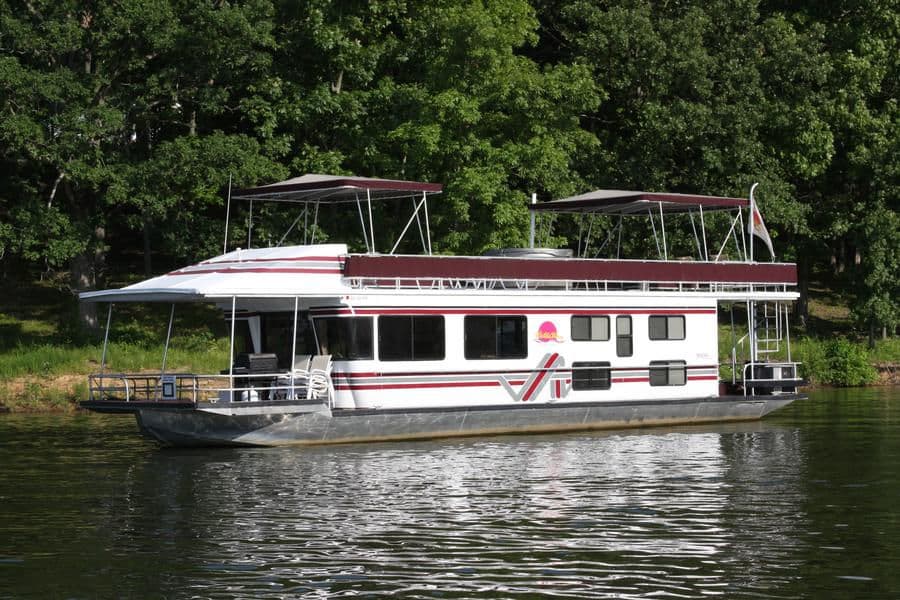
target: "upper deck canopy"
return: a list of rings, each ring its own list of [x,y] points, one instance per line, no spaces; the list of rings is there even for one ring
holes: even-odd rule
[[[750,203],[747,199],[700,195],[614,190],[598,190],[558,200],[534,204],[530,206],[530,210],[539,211],[577,213],[595,213],[613,215],[645,214],[649,209],[654,212],[679,213],[694,211],[701,208],[705,211],[726,210],[744,207]]]
[[[438,194],[443,190],[441,184],[396,180],[334,175],[307,174],[302,176],[275,183],[257,187],[233,191],[231,197],[241,199],[258,199],[293,202],[316,201],[328,203],[354,202],[365,199],[387,199],[401,197],[408,197],[413,193]]]

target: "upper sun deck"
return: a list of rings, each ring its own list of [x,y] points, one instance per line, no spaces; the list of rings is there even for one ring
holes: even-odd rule
[[[560,200],[531,204],[532,214],[576,214],[582,221],[599,216],[618,218],[619,240],[625,217],[649,218],[658,259],[621,259],[617,247],[613,258],[589,257],[590,229],[583,244],[580,231],[576,246],[580,257],[571,258],[552,250],[543,254],[526,249],[512,255],[468,256],[436,256],[431,252],[431,233],[428,223],[428,197],[441,191],[439,184],[340,176],[307,175],[278,183],[234,192],[230,198],[298,204],[300,213],[288,229],[288,233],[301,222],[307,227],[312,216],[312,239],[314,243],[319,204],[348,205],[357,211],[366,253],[350,253],[346,244],[304,244],[231,251],[188,267],[120,289],[84,293],[81,298],[87,301],[182,301],[215,300],[231,297],[328,297],[366,293],[443,293],[514,294],[540,291],[606,293],[703,293],[726,299],[769,297],[794,298],[797,281],[796,265],[789,263],[759,263],[747,260],[742,209],[753,203],[745,199],[683,194],[601,190]],[[392,200],[412,197],[413,214],[388,252],[377,253],[372,201]],[[670,241],[665,233],[667,221],[689,218],[694,237],[696,258],[670,260]],[[708,246],[704,213],[729,211],[731,226],[720,249]],[[418,231],[424,253],[420,255],[394,254],[409,230]],[[732,243],[739,260],[721,258],[726,244]],[[616,227],[607,235],[607,243],[615,237]]]

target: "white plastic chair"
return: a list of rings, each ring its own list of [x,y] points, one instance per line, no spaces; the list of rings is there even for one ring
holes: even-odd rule
[[[332,355],[317,355],[312,358],[309,369],[309,379],[307,397],[309,399],[326,399],[331,396],[332,386],[330,374],[332,363]]]

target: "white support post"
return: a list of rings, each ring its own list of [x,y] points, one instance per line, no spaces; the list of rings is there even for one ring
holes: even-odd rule
[[[167,357],[171,336],[173,325],[175,305],[174,302],[171,307],[166,339],[165,343],[161,369],[161,377],[165,374],[167,362]]]
[[[106,325],[101,360],[100,371],[101,377],[105,372],[109,333],[111,322],[111,317],[114,304],[109,302],[107,320]]]
[[[249,204],[248,230],[248,236],[247,249],[249,250],[251,247],[252,225],[253,209],[253,201],[251,197]]]
[[[658,256],[662,257],[662,250],[659,243],[659,236],[655,227],[655,223],[651,209],[648,208],[648,216],[650,221],[654,236],[654,240],[657,248]]]
[[[662,235],[663,247],[664,260],[668,261],[667,252],[667,245],[665,229],[664,216],[662,202],[658,202],[661,224],[661,231]]]
[[[530,246],[533,250],[535,247],[535,239],[536,217],[535,211],[531,209],[530,214]],[[531,203],[533,207],[537,202],[537,194],[532,192]]]
[[[426,233],[427,247],[428,256],[432,256],[432,246],[430,234],[430,222],[428,210],[427,197],[427,193],[423,191],[424,212]]]
[[[373,252],[370,246],[363,213],[362,208],[358,194],[355,194],[355,197],[358,210],[358,214],[364,239],[364,242],[366,246],[367,253]]]
[[[292,341],[290,385],[290,395],[289,397],[292,401],[295,397],[295,393],[294,372],[296,367],[295,363],[296,355],[297,331],[298,321],[298,297],[294,296],[293,332]]]
[[[231,311],[230,343],[229,348],[229,386],[230,390],[229,395],[230,401],[234,401],[234,351],[235,331],[236,309],[236,296],[232,296]]]
[[[372,247],[371,253],[375,253],[376,250],[373,220],[373,213],[371,199],[371,191],[368,187],[366,190],[367,200],[368,215],[370,236]]]
[[[708,262],[709,260],[709,253],[708,253],[706,236],[704,219],[704,215],[702,205],[699,205],[701,229],[702,238],[703,242],[704,260]]]
[[[228,234],[228,230],[230,215],[230,206],[232,187],[232,175],[229,173],[228,190],[227,196],[226,215],[223,248],[223,254],[227,253]]]

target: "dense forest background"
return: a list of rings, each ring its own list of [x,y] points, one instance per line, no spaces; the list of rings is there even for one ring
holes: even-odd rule
[[[52,280],[77,292],[221,253],[227,179],[242,187],[311,172],[409,179],[444,183],[444,193],[430,205],[436,252],[479,252],[489,247],[526,245],[530,192],[546,200],[601,187],[746,196],[751,182],[760,181],[759,200],[781,260],[797,260],[804,297],[811,282],[825,285],[848,298],[859,333],[893,336],[900,321],[900,4],[899,0],[785,1],[737,0],[606,1],[570,0],[388,0],[384,1],[270,0],[0,0],[0,278],[9,281]],[[285,215],[260,213],[253,236],[266,239],[268,223],[283,225]],[[232,218],[230,239],[246,238],[247,219]]]

